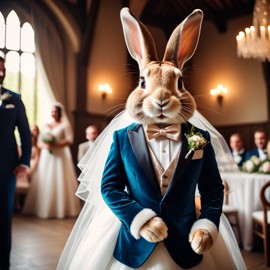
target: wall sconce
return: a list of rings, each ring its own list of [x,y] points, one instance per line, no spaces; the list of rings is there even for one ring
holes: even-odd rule
[[[228,93],[228,89],[223,86],[222,84],[217,84],[219,85],[215,88],[210,90],[210,94],[214,96],[217,96],[217,100],[219,105],[221,106],[222,104],[224,94],[227,94]]]
[[[98,86],[98,90],[101,92],[101,96],[103,100],[106,98],[107,94],[111,94],[112,92],[112,90],[109,84],[107,83],[103,84],[101,84]]]

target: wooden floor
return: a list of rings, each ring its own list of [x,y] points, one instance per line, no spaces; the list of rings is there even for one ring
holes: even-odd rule
[[[19,214],[15,214],[13,221],[13,240],[11,258],[11,265],[10,270],[52,270],[56,269],[57,264],[65,243],[75,222],[75,219],[39,219],[34,217],[26,216]]]
[[[20,214],[15,214],[13,221],[13,244],[11,258],[11,266],[10,270],[55,270],[64,245],[75,222],[75,219],[49,219],[45,220],[27,216],[24,216]],[[262,252],[245,252],[242,253],[248,269],[258,270],[269,269],[264,266],[263,256]]]

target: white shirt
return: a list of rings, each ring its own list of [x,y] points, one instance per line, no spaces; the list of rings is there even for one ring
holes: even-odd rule
[[[234,151],[232,153],[232,154],[236,163],[239,164],[241,162],[242,158],[241,154],[243,154],[245,150],[243,149],[239,151],[240,152]]]
[[[261,161],[263,161],[267,158],[267,154],[263,151],[265,150],[259,149],[258,148],[259,157]]]
[[[178,152],[181,149],[182,141],[180,137],[180,141],[176,141],[168,139],[163,137],[159,137],[155,139],[148,140],[147,136],[147,134],[146,137],[148,144],[151,148],[164,170],[166,170],[171,162],[172,159],[174,159]],[[145,125],[143,126],[145,133],[146,135],[146,131],[147,126]]]

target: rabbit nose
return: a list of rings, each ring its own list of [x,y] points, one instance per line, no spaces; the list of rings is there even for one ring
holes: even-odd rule
[[[157,105],[161,108],[165,106],[169,103],[169,100],[162,100],[164,101],[160,100],[154,100],[155,104]]]

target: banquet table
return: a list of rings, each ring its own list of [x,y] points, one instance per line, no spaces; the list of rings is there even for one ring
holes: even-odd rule
[[[268,181],[270,181],[270,175],[260,174],[238,173],[225,173],[221,173],[222,180],[226,180],[229,185],[229,203],[234,206],[238,208],[239,214],[239,220],[243,245],[243,249],[250,251],[252,248],[253,233],[252,232],[252,212],[258,210],[262,209],[260,198],[260,191],[263,185]],[[270,192],[266,195],[270,197]]]

